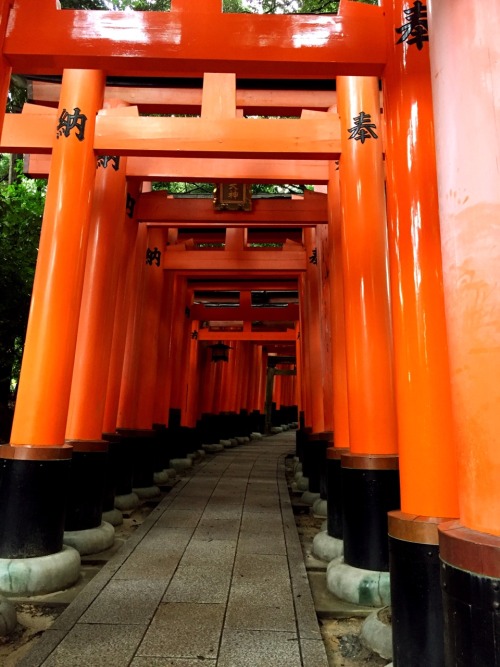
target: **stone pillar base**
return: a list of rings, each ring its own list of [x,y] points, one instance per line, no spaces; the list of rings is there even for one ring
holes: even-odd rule
[[[74,548],[82,555],[88,555],[97,553],[104,551],[112,546],[114,542],[114,528],[110,523],[102,522],[99,527],[76,531],[66,531],[63,538],[65,544]]]
[[[63,590],[71,586],[80,578],[80,553],[72,547],[64,545],[61,551],[49,555],[37,557],[16,559],[0,558],[0,592],[8,596],[34,596]]]
[[[326,530],[320,531],[322,532],[317,533],[313,540],[312,548],[312,552],[314,556],[328,563],[343,556],[343,541],[333,537],[329,536]]]
[[[139,499],[136,493],[132,492],[127,494],[119,495],[115,496],[115,508],[123,512],[129,511],[133,510],[137,508],[139,504]]]
[[[327,586],[328,590],[342,600],[355,604],[372,607],[382,607],[390,604],[390,581],[389,572],[359,569],[346,564],[340,559],[329,563],[327,570]]]

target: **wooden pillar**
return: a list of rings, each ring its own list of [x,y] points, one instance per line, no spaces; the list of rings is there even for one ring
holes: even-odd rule
[[[96,529],[101,525],[103,509],[112,509],[113,486],[109,476],[108,445],[102,438],[109,366],[113,334],[113,324],[118,284],[120,245],[125,234],[126,180],[126,158],[108,156],[98,158],[83,290],[66,431],[66,442],[74,448],[65,524],[66,531]],[[137,115],[137,109],[126,109],[126,104],[114,99],[98,114],[116,116]]]
[[[113,335],[112,340],[103,424],[103,433],[112,434],[116,430],[126,337],[129,307],[136,273],[136,266],[134,249],[138,230],[135,214],[136,204],[141,188],[140,184],[129,184],[127,188],[125,221],[121,241],[118,247],[117,259],[118,267],[118,286],[114,311]]]
[[[345,273],[344,288],[346,311],[346,339],[349,415],[350,453],[342,456],[342,473],[344,481],[344,554],[346,564],[360,568],[382,571],[388,570],[387,528],[387,511],[399,508],[399,483],[397,467],[397,442],[393,376],[391,323],[389,293],[388,258],[378,81],[371,77],[337,77],[337,88],[341,133],[340,181],[343,222],[343,264]]]
[[[199,360],[199,344],[197,338],[197,334],[199,327],[199,321],[193,320],[191,323],[191,330],[188,353],[188,363],[186,368],[187,380],[185,403],[183,410],[185,417],[184,425],[192,428],[196,426],[196,421],[198,414],[198,403],[200,379],[199,374],[200,367]]]
[[[329,268],[331,280],[331,287],[330,292],[331,304],[330,309],[332,321],[331,327],[332,333],[333,422],[334,442],[336,448],[348,450],[350,441],[346,355],[345,311],[344,298],[344,276],[342,242],[342,216],[340,204],[339,166],[337,162],[329,162],[328,202],[329,228],[328,233],[329,249]]]
[[[416,667],[424,663],[432,667],[440,667],[444,662],[443,624],[437,526],[443,517],[458,517],[457,469],[452,425],[449,365],[443,291],[429,47],[427,40],[413,41],[417,33],[403,37],[419,16],[406,0],[391,0],[386,8],[391,21],[388,37],[389,58],[383,78],[384,112],[386,123],[386,151],[391,283],[401,496],[401,511],[390,512],[389,523],[395,664]]]
[[[8,96],[12,68],[3,55],[3,48],[9,15],[12,5],[12,0],[1,0],[0,5],[0,49],[1,53],[0,66],[0,137],[3,126],[3,123]]]
[[[500,6],[493,0],[467,5],[463,0],[435,2],[429,4],[429,39],[434,108],[436,153],[442,249],[445,309],[448,334],[454,436],[458,451],[460,520],[440,527],[440,547],[445,615],[445,659],[449,665],[486,665],[500,662],[498,638],[498,591],[500,587],[500,499],[498,491],[500,456],[498,423],[500,352],[500,331],[498,324],[500,297],[498,286],[500,259],[499,227],[500,195],[498,172],[500,156],[500,112],[498,98],[500,83],[500,50],[497,34],[500,23]]]
[[[322,377],[324,416],[324,431],[333,431],[333,374],[325,369],[333,369],[333,339],[331,327],[332,322],[331,309],[331,268],[329,234],[329,226],[320,224],[316,228],[316,239],[320,297],[321,348],[323,373]]]
[[[317,251],[315,237],[315,230],[311,228],[304,229],[306,253],[310,260],[307,267],[304,291],[304,317],[303,328],[304,342],[307,352],[307,365],[302,369],[308,376],[310,408],[311,419],[310,424],[314,432],[324,432],[323,374],[321,342],[321,314],[319,285],[320,281],[319,270],[317,263]]]
[[[102,104],[104,85],[104,73],[94,70],[66,70],[63,74],[57,124],[54,128],[51,172],[49,178],[33,294],[10,447],[1,447],[0,455],[5,461],[0,488],[1,503],[0,558],[13,558],[41,556],[60,551],[62,547],[65,487],[68,478],[71,448],[64,448],[64,440],[80,308],[90,216],[90,207],[95,175],[95,159],[93,141],[96,115]],[[26,475],[27,484],[18,485],[19,475]],[[43,460],[42,465],[32,465],[34,461]]]
[[[101,441],[113,330],[114,313],[119,270],[118,261],[118,249],[125,231],[126,181],[126,157],[107,157],[98,159],[84,282],[68,416],[66,428],[66,440],[79,442],[79,446],[83,446],[82,441],[96,442]],[[101,114],[121,115],[126,113],[123,102],[113,101]]]

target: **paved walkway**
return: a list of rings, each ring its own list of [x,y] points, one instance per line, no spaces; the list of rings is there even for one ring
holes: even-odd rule
[[[294,432],[287,432],[225,451],[198,465],[194,474],[176,485],[108,564],[104,566],[18,665],[24,667],[248,667],[327,667],[327,660],[315,613],[285,478],[284,455],[294,449]]]

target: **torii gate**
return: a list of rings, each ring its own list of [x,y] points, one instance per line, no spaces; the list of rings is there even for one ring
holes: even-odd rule
[[[34,14],[27,0],[1,2],[2,97],[5,101],[10,73],[64,74],[57,118],[64,140],[56,139],[53,116],[43,113],[4,121],[3,150],[43,151],[43,136],[52,131],[52,161],[33,304],[18,403],[11,446],[0,448],[9,473],[2,481],[0,553],[10,566],[28,556],[58,556],[62,542],[61,507],[57,497],[17,497],[12,482],[14,473],[29,476],[44,460],[43,488],[59,487],[72,451],[64,443],[66,409],[69,400],[78,318],[67,305],[79,301],[83,279],[82,253],[76,239],[86,240],[89,197],[95,178],[95,155],[253,160],[314,159],[328,162],[329,223],[336,260],[330,270],[344,282],[347,387],[336,374],[343,364],[337,355],[333,379],[339,381],[337,396],[349,396],[341,414],[338,399],[333,404],[336,448],[350,445],[350,454],[342,457],[344,471],[357,486],[361,469],[376,475],[394,467],[395,439],[380,437],[380,421],[369,403],[390,412],[392,402],[388,392],[377,402],[377,381],[392,374],[390,358],[381,367],[374,352],[391,346],[377,322],[390,307],[380,281],[380,263],[390,263],[399,462],[401,477],[401,511],[392,513],[389,530],[393,561],[393,612],[397,627],[395,654],[406,665],[439,664],[443,651],[437,557],[440,539],[451,592],[445,594],[448,663],[460,665],[456,637],[469,637],[468,665],[477,651],[489,659],[495,653],[494,629],[475,644],[463,615],[453,615],[457,573],[467,572],[489,586],[500,578],[492,553],[500,551],[499,500],[493,483],[475,484],[479,477],[490,481],[499,464],[495,449],[495,411],[490,409],[492,384],[478,382],[473,396],[467,389],[470,372],[459,375],[463,350],[478,332],[459,331],[454,317],[462,312],[448,254],[445,265],[453,376],[450,385],[442,288],[430,69],[424,4],[395,0],[379,8],[342,1],[338,16],[250,16],[221,14],[218,0],[206,1],[198,11],[204,20],[191,21],[188,0],[174,0],[171,15],[58,11],[46,1]],[[96,117],[104,95],[104,75],[141,76],[199,77],[208,72],[266,78],[337,78],[340,134],[331,114],[286,121],[235,118],[234,105],[207,95],[205,116],[194,119],[141,118],[111,113]],[[433,10],[435,54],[432,71],[438,73],[436,118],[450,132],[448,107],[441,99],[443,73],[453,81],[455,63],[439,46],[449,48],[448,31],[451,24],[466,36],[471,15],[487,35],[500,20],[493,2],[485,19],[475,9],[447,0]],[[352,131],[362,112],[379,125],[378,88],[352,80],[351,76],[383,77],[390,254],[384,255],[381,144],[357,141]],[[451,230],[455,219],[441,196],[447,234],[458,246],[460,254],[483,275],[484,251],[478,260],[469,252],[470,234],[459,241]],[[427,559],[424,552],[433,558],[431,579],[424,573],[426,595],[421,607],[411,593],[415,562]],[[453,441],[456,430],[462,457],[474,464],[475,476],[463,474],[458,509]],[[356,532],[348,522],[346,561],[360,565]],[[340,156],[342,220],[338,213],[338,185],[333,161]],[[47,419],[47,408],[56,396],[61,406],[56,420]],[[496,342],[480,344],[486,358],[495,361]],[[85,137],[71,136],[71,126],[80,124],[86,115]],[[476,407],[482,416],[483,437],[472,427]],[[338,307],[332,312],[334,337],[343,323]],[[456,108],[452,130],[458,138],[462,129]],[[52,381],[51,391],[35,389],[42,379]],[[41,541],[33,545],[31,535],[42,525]],[[334,306],[340,302],[339,283],[334,280]],[[449,173],[440,161],[440,178],[449,183]],[[424,616],[426,631],[420,636],[415,631]],[[460,522],[440,526],[445,518],[459,517]],[[58,437],[46,439],[41,424]],[[344,262],[343,272],[336,273],[340,256]],[[66,325],[61,339],[58,318]],[[481,366],[485,378],[490,371],[487,363]],[[229,165],[218,163],[221,176]],[[451,417],[451,398],[458,416]],[[438,159],[447,147],[439,143]],[[51,365],[51,378],[42,376]]]

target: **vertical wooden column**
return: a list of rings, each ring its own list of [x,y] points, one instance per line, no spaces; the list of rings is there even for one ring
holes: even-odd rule
[[[457,469],[452,424],[448,350],[444,306],[429,48],[427,31],[420,33],[427,12],[420,13],[405,0],[390,0],[385,8],[391,20],[388,35],[389,57],[383,80],[383,100],[386,125],[386,152],[391,284],[401,497],[401,511],[391,512],[389,518],[393,618],[395,619],[393,637],[395,664],[416,667],[422,664],[438,667],[444,663],[443,623],[439,571],[438,525],[443,517],[458,517]]]
[[[345,309],[344,300],[344,279],[342,241],[342,215],[340,203],[339,165],[335,162],[329,162],[328,211],[329,220],[328,224],[329,258],[329,268],[331,279],[330,296],[331,300],[330,309],[332,321],[331,327],[332,333],[333,395],[333,426],[335,447],[341,449],[348,449],[350,441],[349,432],[349,420],[346,357]]]
[[[445,309],[448,334],[454,436],[458,451],[460,520],[440,527],[441,572],[445,613],[445,660],[449,665],[488,665],[500,662],[500,649],[498,641],[498,614],[500,582],[500,500],[497,481],[500,477],[499,410],[500,330],[498,326],[500,299],[498,286],[500,259],[499,227],[500,195],[498,168],[500,157],[500,110],[498,99],[500,84],[500,49],[497,34],[500,23],[500,6],[492,0],[467,6],[465,2],[429,2],[429,39],[434,108],[436,153],[441,233]]]
[[[126,232],[125,210],[126,204],[126,157],[103,156],[98,159],[83,291],[65,441],[73,447],[73,457],[65,525],[66,531],[100,528],[103,509],[112,509],[112,501],[105,502],[105,498],[112,495],[112,486],[109,473],[108,444],[102,440],[104,416],[118,282],[120,247]],[[137,108],[127,109],[123,102],[112,100],[98,114],[118,116],[137,115]]]
[[[145,224],[140,224],[137,237],[135,259],[138,269],[135,288],[128,320],[123,373],[118,412],[118,431],[126,442],[130,452],[132,467],[132,488],[139,489],[153,487],[156,441],[152,427],[157,374],[158,338],[161,298],[163,283],[164,232],[161,228],[149,227]]]
[[[172,322],[174,307],[174,288],[175,276],[170,272],[164,271],[160,313],[158,355],[156,388],[155,390],[153,414],[153,424],[168,424],[168,417],[170,380],[169,375],[169,342],[171,334]]]
[[[324,431],[333,431],[333,415],[334,411],[333,404],[333,373],[324,370],[333,368],[333,339],[331,326],[332,322],[331,310],[331,267],[329,235],[329,226],[319,224],[316,228],[316,237],[317,255],[320,284],[321,344],[323,375],[322,379],[323,389],[324,419]]]
[[[11,66],[3,55],[3,46],[10,12],[12,4],[12,0],[1,0],[0,5],[0,90],[0,137],[2,131],[5,112],[7,102],[12,70]]]
[[[72,441],[101,441],[113,328],[114,313],[118,283],[119,268],[117,259],[118,251],[125,228],[126,184],[126,158],[109,156],[98,159],[88,248],[81,308],[66,432],[66,439]],[[103,114],[121,115],[127,113],[124,105],[116,100],[110,107],[98,113]],[[131,110],[134,116],[138,110]]]
[[[138,229],[135,217],[136,203],[140,194],[141,184],[129,184],[127,188],[125,222],[122,232],[122,236],[117,255],[118,273],[118,284],[114,314],[113,332],[108,375],[107,390],[103,422],[103,433],[108,434],[114,433],[116,429],[126,338],[128,315],[132,292],[132,288],[135,283],[136,266],[134,250]]]
[[[344,530],[344,546],[345,562],[350,566],[381,571],[388,571],[387,526],[387,511],[399,508],[399,483],[397,469],[397,442],[393,376],[391,323],[389,293],[388,258],[378,79],[369,77],[337,77],[338,106],[341,124],[341,142],[340,179],[343,226],[343,253],[347,367],[349,414],[350,454],[342,455]]]
[[[185,405],[182,409],[186,416],[183,424],[193,429],[196,425],[196,421],[198,413],[198,403],[200,379],[199,374],[199,345],[197,339],[197,334],[199,327],[199,321],[193,320],[191,323],[191,330],[188,354],[188,363],[186,369],[187,379],[187,383],[185,401]]]
[[[307,374],[310,387],[310,404],[311,419],[310,424],[314,432],[324,432],[323,375],[321,341],[321,316],[319,285],[320,280],[317,262],[317,249],[315,243],[315,230],[311,228],[304,229],[306,253],[310,260],[307,266],[304,294],[304,319],[302,332],[305,338],[305,343],[307,350],[307,366],[303,368],[303,372]]]
[[[90,211],[95,174],[95,159],[93,144],[96,114],[103,104],[104,73],[93,70],[66,70],[63,75],[57,125],[54,130],[51,172],[49,178],[33,294],[12,434],[12,447],[1,447],[0,455],[5,461],[0,490],[1,505],[0,557],[9,558],[42,556],[60,551],[62,547],[65,491],[71,448],[64,448],[64,438],[69,401],[89,227]],[[21,486],[15,481],[25,474],[26,482]]]

